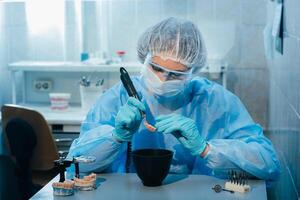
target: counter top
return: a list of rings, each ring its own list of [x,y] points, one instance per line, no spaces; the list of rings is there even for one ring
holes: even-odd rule
[[[73,199],[75,200],[80,199],[104,199],[108,200],[112,199],[145,200],[176,200],[182,199],[186,200],[213,199],[219,200],[234,199],[248,199],[263,200],[267,199],[265,181],[261,180],[249,180],[249,184],[252,188],[252,191],[244,194],[240,193],[236,193],[232,194],[223,190],[221,193],[216,193],[211,189],[217,184],[224,186],[225,180],[203,175],[180,175],[170,174],[164,181],[162,186],[154,187],[144,187],[136,174],[131,173],[129,174],[98,174],[97,178],[98,188],[93,191],[75,191],[74,195],[67,197],[61,197],[53,196],[52,183],[59,180],[57,176],[36,194],[31,198],[32,200],[49,199],[62,199],[66,200]]]
[[[126,69],[130,72],[139,72],[142,65],[140,63],[132,62],[119,63],[107,64],[97,64],[81,62],[63,62],[43,61],[19,61],[21,62],[10,63],[8,69],[12,71],[36,71],[57,72],[119,72],[119,68],[122,67],[126,67]]]
[[[124,67],[130,72],[140,72],[141,67],[144,66],[140,63],[136,62],[110,63],[112,64],[101,64],[85,62],[74,62],[52,61],[20,61],[18,62],[12,63],[8,65],[8,70],[13,71],[11,72],[21,71],[34,72],[38,71],[51,72],[119,72],[120,67]],[[212,60],[208,60],[208,65],[200,70],[200,72],[205,73],[219,73],[227,71],[227,64],[220,61]]]
[[[65,110],[59,111],[61,110],[52,110],[50,106],[51,105],[37,104],[19,104],[22,106],[30,108],[39,112],[43,115],[46,120],[50,125],[55,124],[75,125],[81,125],[81,122],[83,122],[88,112],[89,111],[83,109],[79,106],[70,106]]]

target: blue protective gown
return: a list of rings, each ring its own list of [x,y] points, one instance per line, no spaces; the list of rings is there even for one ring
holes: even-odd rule
[[[201,174],[212,175],[222,177],[226,176],[229,169],[241,169],[258,178],[268,180],[276,180],[279,174],[279,163],[275,152],[270,141],[263,135],[263,131],[260,125],[255,123],[239,99],[239,98],[219,85],[204,78],[196,77],[187,83],[182,93],[173,98],[158,97],[146,91],[141,77],[132,77],[132,80],[137,90],[141,93],[142,99],[146,106],[146,117],[148,122],[155,124],[154,118],[162,114],[166,114],[177,113],[194,120],[202,137],[206,139],[210,146],[210,150],[207,155],[203,158],[199,156],[193,156],[175,137],[170,134],[164,135],[161,133],[149,133],[142,122],[139,129],[134,135],[132,142],[132,149],[151,148],[162,148],[174,151],[173,159],[171,164],[170,173],[197,174]],[[113,138],[112,133],[114,129],[116,116],[121,106],[125,104],[128,98],[126,91],[120,82],[99,97],[82,124],[79,138],[74,141],[71,146],[68,157],[84,155],[92,155],[96,157],[96,163],[79,165],[82,172],[125,172],[126,153],[127,149],[127,143],[119,143]],[[130,171],[134,171],[132,165]]]

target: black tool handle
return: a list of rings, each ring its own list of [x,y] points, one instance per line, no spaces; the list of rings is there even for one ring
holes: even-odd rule
[[[120,74],[121,72],[120,78],[129,96],[137,98],[139,101],[140,99],[140,97],[139,97],[135,88],[133,84],[127,71],[124,67],[121,67],[120,70]]]
[[[75,167],[75,176],[76,178],[80,178],[79,173],[79,163],[77,162],[74,163]]]
[[[60,182],[64,182],[65,180],[65,174],[66,168],[70,166],[72,162],[73,161],[64,160],[64,158],[60,158],[59,160],[55,160],[54,163],[55,167],[57,167],[59,171],[60,177],[59,183]]]
[[[121,72],[120,78],[127,92],[130,97],[133,97],[139,100],[141,100],[133,84],[128,72],[127,71],[124,67],[121,67],[120,70],[120,74]],[[140,111],[140,112],[143,118],[145,116],[145,112],[144,111]]]
[[[126,173],[129,173],[130,171],[131,160],[132,156],[131,157],[132,151],[132,144],[133,143],[129,142],[128,141],[127,146],[126,160],[125,167]]]

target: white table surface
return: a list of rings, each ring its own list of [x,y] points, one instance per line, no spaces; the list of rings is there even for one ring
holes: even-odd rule
[[[29,104],[21,104],[24,106],[28,107],[37,111],[41,113],[49,124],[56,124],[75,125],[80,125],[83,120],[84,120],[86,116],[88,111],[83,109],[80,107],[71,106],[67,109],[62,111],[56,110],[51,110],[50,105]]]
[[[224,186],[225,180],[203,175],[169,175],[164,181],[163,186],[153,187],[144,187],[137,175],[132,173],[133,174],[98,174],[97,178],[98,188],[93,191],[75,191],[74,195],[67,197],[59,197],[53,195],[52,184],[53,182],[58,181],[58,176],[56,177],[43,188],[35,195],[31,199],[35,200],[46,199],[63,199],[67,200],[72,199],[82,199],[86,200],[95,199],[112,200],[110,199],[122,200],[120,199],[129,200],[177,200],[181,199],[185,200],[216,199],[224,200],[228,199],[248,199],[263,200],[267,199],[265,181],[261,180],[249,180],[249,184],[253,189],[249,192],[244,194],[240,193],[236,193],[232,194],[228,192],[223,191],[220,193],[216,193],[211,189],[216,183]]]

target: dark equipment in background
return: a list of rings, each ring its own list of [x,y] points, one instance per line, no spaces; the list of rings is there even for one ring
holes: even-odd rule
[[[33,154],[34,149],[37,143],[36,135],[33,129],[30,124],[23,120],[19,118],[13,118],[7,123],[5,127],[5,131],[7,138],[11,151],[12,156],[16,159],[16,176],[21,193],[22,199],[28,199],[36,193],[41,187],[35,186],[32,181],[32,176],[30,168],[30,160]]]
[[[17,178],[17,171],[15,163],[12,160],[9,156],[4,155],[0,155],[0,199],[3,200],[21,200],[21,195]]]

